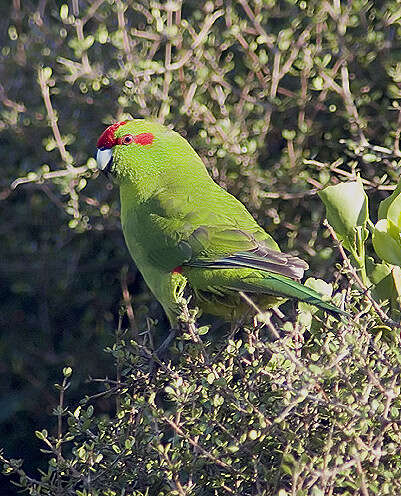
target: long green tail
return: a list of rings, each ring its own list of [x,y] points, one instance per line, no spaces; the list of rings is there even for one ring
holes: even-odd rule
[[[341,315],[349,318],[351,315],[328,302],[323,300],[321,295],[316,291],[293,280],[281,275],[272,273],[264,273],[264,278],[254,278],[249,276],[241,280],[236,288],[232,287],[230,289],[240,290],[249,293],[264,293],[287,298],[293,298],[307,303],[313,305],[326,311],[333,316],[337,316]]]

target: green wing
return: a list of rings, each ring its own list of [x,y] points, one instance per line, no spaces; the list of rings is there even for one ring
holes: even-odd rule
[[[241,202],[210,180],[206,184],[200,183],[191,184],[191,191],[176,191],[172,197],[170,189],[160,189],[146,207],[149,216],[138,214],[142,222],[148,217],[150,224],[137,225],[136,229],[141,229],[140,237],[147,238],[148,256],[151,263],[164,269],[171,270],[178,266],[186,265],[202,268],[215,268],[246,267],[280,274],[295,279],[301,279],[308,265],[298,258],[281,253],[277,244],[257,223]]]
[[[193,232],[187,241],[192,250],[192,258],[184,265],[200,268],[218,269],[237,268],[250,268],[278,274],[294,279],[301,279],[308,266],[304,261],[296,257],[282,253],[277,249],[273,249],[269,246],[270,240],[265,233],[258,230],[254,233],[239,229],[235,229],[225,226],[218,228],[205,226],[201,226]]]
[[[201,207],[181,218],[165,216],[151,213],[153,237],[155,232],[164,233],[159,240],[149,245],[149,255],[153,264],[163,264],[168,270],[172,270],[178,266],[187,266],[212,269],[235,268],[246,267],[278,274],[295,279],[301,279],[308,265],[300,259],[280,252],[277,244],[256,222],[243,205],[239,204],[241,208],[240,215],[229,216],[229,214],[218,211],[211,211],[209,207]]]

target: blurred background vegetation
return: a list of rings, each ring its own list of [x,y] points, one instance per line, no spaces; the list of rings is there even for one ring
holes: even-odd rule
[[[60,381],[62,367],[70,366],[75,370],[67,401],[72,405],[98,386],[86,382],[87,377],[115,377],[114,360],[102,350],[114,343],[120,305],[126,305],[131,296],[136,325],[143,330],[151,318],[160,334],[168,328],[165,317],[131,262],[120,230],[117,188],[97,172],[93,156],[98,136],[109,123],[132,117],[151,117],[172,126],[187,138],[202,157],[215,180],[243,201],[284,249],[309,261],[312,274],[332,282],[338,254],[322,224],[324,209],[316,193],[326,185],[354,178],[359,171],[372,206],[394,189],[400,169],[401,97],[401,4],[397,1],[341,0],[191,0],[158,2],[151,0],[11,0],[0,4],[0,140],[2,153],[0,251],[0,391],[0,440],[7,456],[24,459],[28,473],[47,464],[33,431],[45,427],[55,432],[57,419],[49,416],[60,399],[53,384]],[[96,404],[98,415],[111,414],[113,406],[102,398]],[[132,320],[124,318],[123,325],[132,325]]]

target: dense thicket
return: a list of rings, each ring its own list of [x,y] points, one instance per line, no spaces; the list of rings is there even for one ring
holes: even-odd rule
[[[375,220],[378,202],[394,188],[400,170],[401,96],[401,7],[398,1],[338,0],[220,0],[196,1],[110,0],[32,1],[14,0],[0,5],[0,139],[2,152],[0,250],[0,390],[0,437],[6,456],[25,459],[24,467],[37,480],[36,467],[47,469],[47,455],[38,454],[43,447],[53,451],[49,477],[39,484],[22,478],[34,494],[120,495],[125,494],[298,494],[399,494],[399,433],[400,357],[397,336],[369,306],[353,280],[334,266],[342,259],[322,223],[325,211],[315,192],[326,186],[361,175]],[[96,140],[107,124],[129,117],[153,117],[183,133],[201,155],[214,179],[243,201],[283,248],[308,260],[312,274],[336,285],[356,317],[356,325],[297,321],[290,305],[288,323],[265,321],[261,328],[247,328],[228,338],[210,330],[203,338],[205,345],[191,343],[191,332],[180,342],[172,364],[149,376],[143,336],[138,346],[130,342],[132,329],[151,330],[157,341],[169,328],[162,312],[130,260],[120,229],[117,189],[96,171],[93,157]],[[62,381],[64,366],[75,370],[64,403],[75,416],[58,409],[59,418],[49,416],[59,403],[59,392],[52,384]],[[76,411],[80,398],[102,392],[105,382],[85,382],[87,376],[116,379],[115,361],[122,390],[109,383],[112,399],[103,395]],[[37,440],[32,432],[44,428],[51,432]],[[121,306],[129,310],[117,332]],[[67,436],[61,448],[55,442],[60,432]],[[303,336],[304,346],[294,344],[294,334]],[[5,472],[18,471],[17,465],[10,464]],[[115,346],[108,355],[102,349]],[[65,370],[65,386],[71,371]]]

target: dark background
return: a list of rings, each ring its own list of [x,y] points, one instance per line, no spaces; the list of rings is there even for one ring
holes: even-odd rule
[[[71,405],[88,392],[96,392],[96,384],[86,382],[88,377],[114,376],[113,361],[102,350],[113,343],[124,286],[128,284],[138,328],[146,328],[146,318],[158,319],[161,334],[168,328],[165,318],[131,262],[120,230],[117,188],[96,172],[93,157],[98,136],[108,124],[127,117],[152,117],[171,125],[187,137],[206,162],[211,174],[220,184],[241,199],[283,247],[309,261],[313,274],[330,280],[336,256],[321,225],[323,209],[315,190],[361,171],[372,203],[383,198],[398,176],[401,81],[401,30],[398,2],[341,1],[341,12],[328,2],[191,1],[164,3],[157,8],[149,1],[2,1],[0,5],[0,138],[1,160],[0,195],[0,432],[1,446],[8,457],[23,458],[28,472],[44,465],[35,429],[55,430],[56,418],[51,416],[59,396],[54,384],[61,380],[63,367],[72,366],[74,373],[67,401]],[[106,414],[112,406],[106,401],[98,403],[99,411]],[[379,151],[372,148],[375,144],[387,148]],[[68,172],[67,166],[77,167],[78,171]]]

